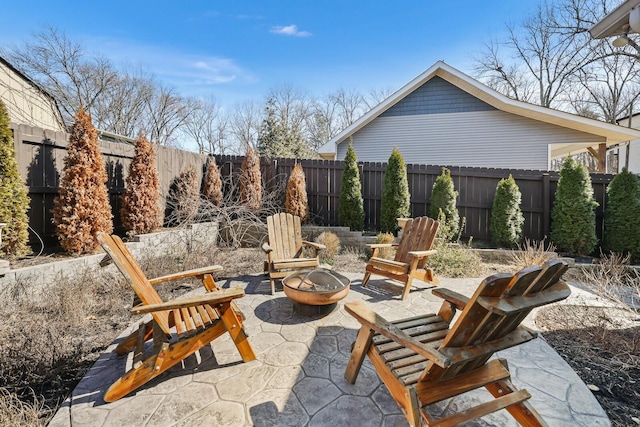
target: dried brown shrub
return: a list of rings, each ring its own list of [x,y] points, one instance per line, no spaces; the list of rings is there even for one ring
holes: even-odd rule
[[[222,182],[219,169],[218,168],[214,157],[210,157],[205,175],[203,189],[203,197],[214,206],[219,206],[223,203]]]
[[[198,178],[196,170],[193,166],[189,166],[178,176],[173,180],[168,193],[166,203],[165,222],[171,226],[179,226],[195,221],[199,211],[200,198]]]
[[[256,210],[260,209],[262,202],[262,184],[260,166],[260,159],[252,148],[248,147],[245,157],[241,166],[240,187],[240,203],[250,209]]]
[[[124,227],[133,234],[142,234],[151,232],[161,227],[161,213],[159,201],[159,180],[157,166],[156,154],[153,147],[141,132],[135,143],[135,153],[129,167],[129,174],[126,181],[126,190],[122,198],[121,218]]]
[[[63,177],[60,182],[58,194],[54,201],[53,220],[56,227],[56,234],[63,249],[68,252],[75,255],[92,252],[99,246],[95,237],[98,231],[112,233],[111,212],[106,184],[107,176],[104,161],[98,145],[98,135],[91,121],[91,116],[82,109],[76,114],[67,149],[67,155],[64,161]]]
[[[305,175],[301,164],[297,163],[294,167],[289,178],[286,191],[285,212],[289,213],[293,215],[299,216],[303,224],[307,222],[309,217],[309,209],[307,196]]]
[[[375,243],[378,244],[388,244],[393,243],[395,238],[393,233],[377,233]],[[388,248],[379,248],[378,251],[377,256],[381,258],[389,259],[393,259],[396,251],[392,246]]]
[[[319,256],[322,262],[333,264],[340,250],[341,245],[339,237],[333,232],[325,231],[316,237],[315,242],[325,245],[326,247],[324,250],[320,251]]]

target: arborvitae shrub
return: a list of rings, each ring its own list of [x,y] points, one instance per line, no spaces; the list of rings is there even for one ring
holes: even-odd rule
[[[441,223],[438,232],[438,236],[447,241],[456,240],[460,229],[460,219],[456,204],[456,200],[458,193],[454,188],[454,184],[450,172],[447,168],[442,168],[442,173],[436,179],[433,186],[432,191],[429,212],[430,217],[436,219]]]
[[[294,215],[299,216],[303,224],[308,221],[309,213],[308,199],[307,196],[305,175],[302,167],[298,162],[294,167],[287,183],[285,205],[285,212]]]
[[[248,147],[241,167],[240,186],[240,203],[250,209],[255,210],[260,209],[262,202],[262,186],[260,166],[260,159],[252,148]]]
[[[364,229],[364,221],[365,217],[362,193],[361,192],[361,185],[356,155],[351,143],[350,143],[345,157],[338,211],[338,220],[341,226],[349,227],[352,231],[360,231]]]
[[[501,179],[497,185],[491,213],[491,221],[490,225],[491,237],[494,244],[512,247],[516,245],[521,241],[524,222],[524,217],[520,208],[521,200],[521,193],[515,180],[510,174],[508,179]]]
[[[160,195],[156,155],[152,145],[141,132],[135,143],[135,151],[134,156],[129,166],[129,173],[126,180],[126,190],[122,198],[121,219],[126,230],[132,234],[140,234],[149,233],[161,227],[162,221],[159,199]]]
[[[381,216],[380,225],[383,232],[395,233],[399,228],[397,218],[402,218],[410,216],[410,196],[407,178],[406,166],[402,156],[398,148],[394,147],[386,167],[383,185],[381,205]]]
[[[28,220],[27,213],[29,206],[29,200],[26,187],[18,171],[18,166],[15,156],[14,145],[8,112],[4,103],[0,100],[0,223],[7,223],[1,232],[2,243],[0,247],[0,255],[6,255],[10,257],[20,257],[31,251],[27,245],[28,237]]]
[[[640,179],[634,174],[624,169],[621,173],[617,174],[608,186],[607,193],[607,203],[604,215],[604,247],[608,250],[623,254],[629,253],[636,260],[640,258]]]
[[[206,171],[203,186],[203,197],[214,206],[218,207],[222,205],[223,200],[222,183],[219,168],[218,168],[214,157],[210,157]]]
[[[327,247],[319,252],[319,257],[321,261],[329,264],[333,264],[337,255],[339,252],[341,247],[339,237],[335,233],[326,231],[322,233],[316,237],[315,242],[320,243]]]
[[[197,216],[199,208],[200,198],[197,172],[193,166],[189,166],[178,176],[173,180],[168,193],[166,202],[167,204],[165,216],[165,222],[171,226],[179,226],[190,222],[194,222]]]
[[[559,250],[575,254],[588,255],[593,251],[597,243],[595,228],[596,221],[595,210],[598,204],[593,197],[593,190],[590,177],[586,168],[576,163],[570,156],[563,164],[555,195],[555,199],[551,215],[551,240]]]
[[[64,161],[63,176],[60,182],[57,196],[54,201],[53,221],[56,226],[56,234],[63,249],[72,254],[90,253],[95,250],[98,245],[96,238],[97,232],[102,231],[108,233],[112,232],[112,218],[106,183],[108,179],[104,161],[98,145],[98,135],[91,121],[91,116],[82,109],[77,112],[67,147],[67,155]]]

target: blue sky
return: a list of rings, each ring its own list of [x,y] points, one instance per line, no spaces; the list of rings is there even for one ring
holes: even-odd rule
[[[397,89],[440,59],[465,72],[471,73],[472,60],[490,39],[505,39],[506,24],[519,22],[536,7],[537,0],[456,0],[282,1],[177,1],[113,0],[105,2],[83,1],[22,0],[5,3],[0,21],[0,47],[23,42],[45,25],[51,25],[65,32],[69,38],[81,42],[88,50],[110,57],[116,65],[126,64],[145,67],[164,82],[175,87],[184,95],[208,97],[213,95],[223,107],[248,99],[262,101],[269,89],[287,84],[318,97],[341,88],[366,92],[372,89]]]

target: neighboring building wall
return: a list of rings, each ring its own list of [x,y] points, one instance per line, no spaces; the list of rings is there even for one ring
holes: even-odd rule
[[[628,156],[628,170],[637,174],[640,174],[640,139],[630,141],[628,148],[628,153],[622,147],[619,152],[619,172],[627,163],[626,157]],[[627,127],[631,127],[636,129],[640,129],[640,114],[637,114],[631,117],[631,122],[629,125],[629,119],[622,120],[618,122],[619,125]]]
[[[407,163],[479,167],[516,168],[523,169],[548,170],[550,144],[567,143],[601,142],[596,136],[549,124],[497,110],[441,114],[429,114],[383,117],[377,118],[353,136],[353,145],[359,162],[387,162],[393,147],[398,147]],[[349,144],[342,142],[337,149],[337,160],[343,160]]]
[[[0,60],[0,98],[5,104],[8,110],[11,122],[21,126],[22,124],[45,129],[64,132],[65,128],[54,100],[14,69],[2,60]]]

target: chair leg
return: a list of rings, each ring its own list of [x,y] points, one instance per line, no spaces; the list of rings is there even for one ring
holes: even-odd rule
[[[402,296],[402,300],[406,300],[408,298],[409,294],[413,279],[413,276],[411,275],[410,274],[405,285]]]
[[[270,277],[270,283],[271,291],[271,295],[275,295],[275,279],[272,277]]]
[[[235,344],[244,362],[248,362],[256,359],[256,356],[248,340],[248,335],[247,335],[240,319],[236,314],[234,310],[229,306],[221,310],[221,319]]]
[[[104,396],[105,402],[113,402],[125,396],[148,382],[183,360],[218,337],[227,332],[223,322],[218,322],[217,324],[199,334],[187,339],[179,341],[170,345],[165,343],[161,346],[158,353],[154,353],[137,366],[133,368],[111,385]]]
[[[363,278],[361,286],[366,286],[371,276],[371,272],[368,272],[368,270],[365,274],[364,278]]]
[[[371,340],[375,332],[366,326],[362,326],[359,331],[356,340],[352,349],[351,355],[344,376],[352,385],[355,381],[371,343]]]

